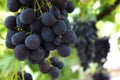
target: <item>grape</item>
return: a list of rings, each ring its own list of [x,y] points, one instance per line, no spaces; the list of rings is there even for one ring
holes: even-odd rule
[[[11,37],[17,32],[9,29],[8,29],[6,37],[6,42],[12,44],[11,39]]]
[[[68,1],[69,0],[55,0],[61,4],[66,4]]]
[[[47,50],[44,56],[44,58],[47,58],[50,54],[49,50],[48,52]]]
[[[16,17],[16,21],[17,27],[19,27],[25,30],[28,29],[29,25],[30,24],[25,24],[20,21],[20,15],[19,13]]]
[[[16,24],[16,17],[14,16],[9,16],[5,19],[4,23],[5,25],[8,29],[15,30]]]
[[[7,48],[12,49],[16,48],[14,47],[16,46],[6,41],[5,43]]]
[[[47,26],[51,26],[55,23],[56,19],[55,19],[54,15],[49,12],[46,12],[41,15],[41,20],[43,24]]]
[[[60,60],[58,58],[54,56],[55,57],[51,57],[50,59],[54,64],[54,62],[58,62]]]
[[[29,54],[29,50],[26,48],[24,44],[19,44],[21,45],[17,45],[14,49],[14,55],[17,60],[22,61],[26,59],[27,57],[28,59]]]
[[[110,75],[102,72],[99,72],[97,73],[92,76],[93,78],[93,80],[110,80]],[[104,70],[104,72],[105,72],[105,71]]]
[[[66,7],[68,0],[55,0],[54,4],[52,4],[62,9]]]
[[[55,50],[56,49],[56,45],[51,42],[45,42],[45,46],[46,50],[50,51],[51,50]]]
[[[27,36],[25,40],[25,46],[28,48],[33,50],[34,49],[38,49],[40,45],[41,42],[39,37],[37,35],[33,34],[32,34],[28,36]]]
[[[39,60],[43,58],[45,54],[45,51],[41,48],[34,50],[31,51],[30,56],[35,60]]]
[[[58,68],[56,67],[51,67],[49,73],[50,76],[54,78],[58,78],[60,74],[60,72]]]
[[[15,45],[21,44],[25,42],[24,41],[26,37],[26,31],[21,31],[23,32],[18,32],[14,34],[11,38],[12,43]]]
[[[63,36],[63,41],[64,41],[69,44],[75,43],[76,39],[77,39],[76,34],[72,31],[68,30],[68,32],[67,30]]]
[[[34,10],[30,8],[28,8],[24,10],[20,15],[20,21],[25,24],[29,24],[34,21],[36,17],[35,16]]]
[[[49,12],[53,14],[56,18],[59,16],[60,16],[60,11],[56,6],[52,6],[49,10]]]
[[[30,24],[30,29],[31,27],[32,32],[40,33],[43,25],[42,24],[40,19],[36,19],[35,21]]]
[[[24,76],[23,78],[22,75],[22,72],[18,71],[17,74],[17,80],[23,80],[23,79],[24,78],[24,80],[34,80],[32,79],[32,75],[29,73],[24,72],[23,75],[24,73],[23,77]],[[15,78],[16,74],[15,76],[14,74],[14,80]]]
[[[40,62],[39,67],[40,71],[45,74],[49,72],[50,68],[50,65],[44,60]]]
[[[68,17],[68,12],[64,9],[61,10],[61,15],[65,16],[63,17]]]
[[[62,42],[62,40],[59,36],[54,39],[54,44],[56,45],[60,45]]]
[[[66,31],[67,27],[65,23],[61,20],[57,20],[59,21],[56,21],[54,27],[53,26],[53,31],[58,35],[63,35]]]
[[[71,49],[69,45],[65,44],[62,44],[58,46],[57,49],[58,53],[63,57],[68,57],[70,55],[71,51]]]
[[[67,30],[71,30],[71,26],[70,23],[66,17],[62,16],[61,16],[60,20],[64,21],[66,23],[67,29]]]
[[[53,64],[58,68],[61,69],[64,67],[64,63],[60,61],[56,63]]]
[[[32,64],[38,64],[39,62],[40,61],[33,59],[30,55],[28,58],[28,62]]]
[[[25,73],[24,76],[24,80],[33,80],[31,74],[29,73]]]
[[[63,62],[59,61],[60,60],[56,57],[51,57],[50,60],[52,61],[52,65],[60,69],[62,69],[64,66]]]
[[[34,1],[32,0],[21,0],[19,1],[23,4],[21,5],[28,5],[32,3]]]
[[[41,33],[33,33],[36,35],[40,38],[40,42],[43,43],[44,43],[44,41],[41,35]]]
[[[50,42],[54,40],[55,36],[55,34],[52,30],[51,28],[47,27],[43,27],[42,31],[41,32],[42,38],[46,41]]]
[[[19,0],[7,0],[7,8],[12,12],[14,12],[18,11],[21,6],[21,2],[20,4]]]
[[[65,9],[66,9],[68,13],[70,13],[74,11],[75,7],[72,1],[68,1],[67,5]]]

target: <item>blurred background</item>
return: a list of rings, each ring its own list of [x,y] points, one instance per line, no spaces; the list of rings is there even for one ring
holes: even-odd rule
[[[96,59],[94,60],[91,61],[84,64],[84,57],[81,57],[81,53],[80,55],[78,54],[82,52],[78,50],[78,43],[80,47],[82,45],[79,41],[75,43],[77,44],[75,45],[71,45],[72,47],[72,52],[70,56],[66,58],[63,58],[58,55],[54,54],[50,54],[59,57],[60,60],[63,61],[65,66],[64,67],[61,71],[61,74],[59,78],[55,80],[98,80],[93,78],[95,74],[101,72],[105,74],[111,79],[108,80],[120,80],[120,0],[70,0],[74,3],[75,7],[75,9],[72,14],[68,14],[68,18],[70,22],[73,27],[73,30],[77,33],[79,33],[80,31],[77,32],[76,29],[80,29],[81,27],[82,26],[88,28],[86,29],[90,29],[85,26],[89,26],[90,23],[91,25],[91,21],[93,22],[95,27],[97,36],[97,40],[105,38],[107,38],[110,45],[109,44],[110,49],[107,52],[105,59],[101,58],[100,58],[101,60],[100,62],[96,60],[100,57],[93,57],[92,58]],[[48,75],[47,74],[45,75],[41,73],[40,72],[37,66],[38,65],[32,65],[30,64],[26,61],[22,62],[16,61],[16,60],[13,55],[13,50],[6,47],[5,42],[7,30],[4,25],[4,21],[7,16],[12,15],[13,15],[6,7],[6,1],[8,0],[0,0],[0,80],[11,80],[11,77],[14,71],[16,71],[20,69],[24,69],[27,72],[31,73],[34,79],[35,80],[54,80]],[[101,45],[99,44],[93,48],[100,48],[99,49],[98,53],[102,51],[105,51],[103,47],[98,47]],[[96,54],[92,47],[92,53],[93,51],[96,55],[101,56],[98,54]],[[78,34],[78,40],[80,36],[81,38],[81,35]],[[96,38],[91,38],[94,39],[93,44],[95,40],[96,42]],[[86,33],[89,31],[85,30],[85,34]],[[90,50],[87,50],[87,52],[88,54]],[[82,34],[82,39],[83,39],[84,34],[83,36]],[[89,57],[85,59],[87,60],[88,59]],[[89,55],[85,55],[83,56],[87,56]],[[107,80],[109,79],[105,79],[103,80]],[[104,42],[103,45],[105,46]],[[85,51],[84,54],[86,54]],[[106,49],[107,45],[105,48]],[[53,53],[55,52],[50,52]],[[104,71],[103,69],[104,67]]]

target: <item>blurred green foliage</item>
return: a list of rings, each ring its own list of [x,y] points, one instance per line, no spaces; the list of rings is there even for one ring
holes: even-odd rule
[[[5,43],[5,37],[7,29],[5,27],[3,22],[4,22],[5,17],[12,14],[7,10],[6,5],[6,1],[8,0],[0,0],[0,80],[12,80],[13,73],[18,69],[18,70],[22,68],[22,64],[24,63],[26,71],[31,72],[35,80],[53,80],[47,74],[45,75],[39,72],[37,65],[32,65],[27,62],[17,62],[14,58],[13,54],[13,50],[6,48]],[[96,16],[101,13],[104,9],[114,4],[115,0],[88,0],[88,2],[86,3],[81,2],[81,0],[72,0],[74,2],[75,6],[75,10],[70,16],[71,20],[75,15],[76,18],[82,20],[80,21],[91,20],[96,19]],[[64,69],[61,70],[61,76],[56,80],[76,80],[83,77],[80,76],[83,75],[84,77],[81,66],[79,65],[80,63],[80,62],[77,56],[76,51],[73,47],[72,50],[72,54],[67,58],[62,58],[58,55],[55,55],[61,58],[59,59],[65,63],[65,65]],[[110,14],[106,16],[101,20],[100,19],[97,23],[97,27],[99,30],[98,34],[100,38],[102,36],[100,32],[103,28],[104,23],[109,22],[114,24],[114,28],[113,28],[112,32],[109,33],[109,36],[112,36],[113,33],[116,33],[120,31],[120,5],[118,5]],[[75,66],[79,66],[80,67],[75,71],[73,71],[73,69]],[[119,40],[119,45],[120,43],[120,38]],[[70,22],[74,22],[73,20]],[[94,6],[97,5],[96,7]],[[53,55],[55,54],[50,54]],[[82,0],[83,1],[85,0]]]

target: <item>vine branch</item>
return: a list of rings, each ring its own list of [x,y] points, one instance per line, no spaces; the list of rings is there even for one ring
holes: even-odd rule
[[[105,9],[99,14],[97,16],[97,20],[101,20],[102,19],[107,15],[108,15],[120,4],[120,0],[116,0],[113,5],[112,5]]]

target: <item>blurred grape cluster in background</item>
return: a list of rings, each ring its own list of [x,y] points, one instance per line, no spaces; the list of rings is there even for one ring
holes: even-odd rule
[[[60,69],[60,74],[59,78],[55,79],[51,78],[50,76],[46,74],[46,75],[41,73],[38,68],[37,65],[33,65],[31,64],[27,61],[21,61],[21,62],[16,60],[13,54],[14,53],[12,49],[7,48],[5,43],[7,30],[4,25],[4,21],[6,17],[12,15],[16,14],[16,12],[13,13],[8,10],[6,4],[7,0],[0,0],[0,80],[13,80],[13,78],[14,74],[18,71],[23,71],[27,72],[31,74],[33,78],[33,80],[120,80],[120,62],[119,64],[120,58],[120,0],[71,0],[74,4],[75,8],[73,12],[70,14],[68,14],[68,18],[72,27],[72,30],[76,33],[77,37],[77,39],[76,43],[71,45],[72,47],[72,51],[69,57],[65,58],[63,58],[59,55],[58,55],[56,51],[52,51],[49,56],[53,56],[53,55],[58,57],[60,61],[64,62],[64,67],[61,71]]]

